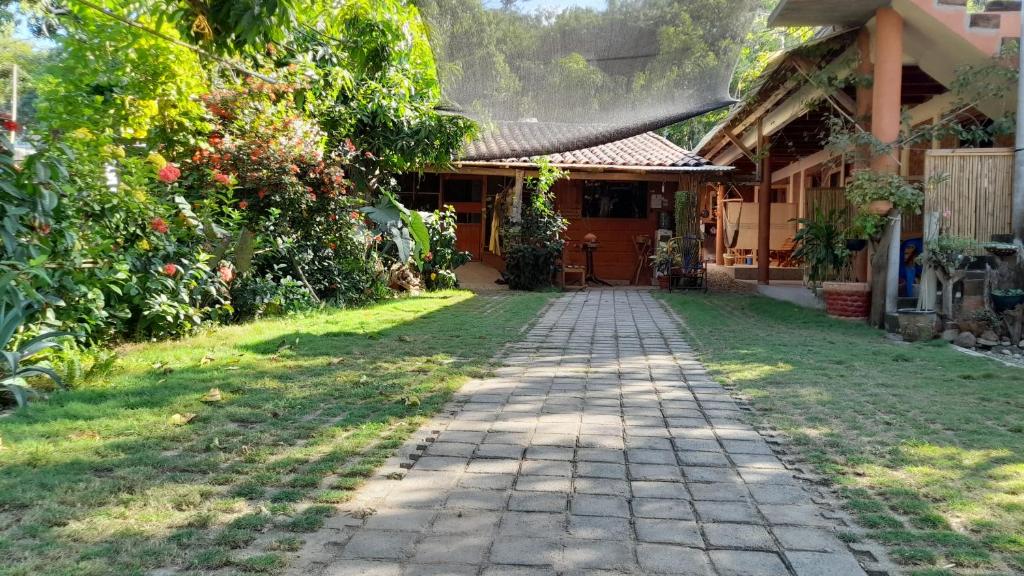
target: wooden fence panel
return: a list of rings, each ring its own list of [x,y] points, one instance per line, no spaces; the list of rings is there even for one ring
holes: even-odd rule
[[[1013,150],[1006,148],[990,149],[970,149],[930,150],[925,153],[925,177],[926,181],[937,175],[946,174],[946,181],[926,190],[924,212],[948,212],[950,216],[946,225],[946,233],[972,238],[979,242],[989,242],[993,234],[1011,234],[1011,222],[1013,167]]]
[[[807,190],[806,196],[806,214],[810,217],[814,215],[816,209],[820,209],[823,213],[827,214],[832,210],[840,210],[844,212],[843,227],[849,227],[857,213],[856,207],[855,207],[847,201],[844,188],[814,188]]]

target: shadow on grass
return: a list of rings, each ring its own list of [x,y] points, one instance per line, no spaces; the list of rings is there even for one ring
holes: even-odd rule
[[[545,297],[468,298],[449,295],[389,302],[363,310],[336,311],[233,328],[172,344],[138,347],[128,354],[128,364],[109,386],[60,393],[0,421],[0,432],[7,447],[0,453],[0,565],[13,574],[113,573],[193,562],[196,551],[209,546],[231,548],[254,539],[259,529],[240,530],[235,541],[212,529],[223,519],[262,505],[286,529],[302,532],[323,524],[316,505],[345,499],[348,491],[410,433],[420,419],[435,412],[464,378],[486,374],[494,351],[514,337],[544,303]],[[169,422],[171,414],[197,414],[191,423],[178,427]],[[202,397],[214,386],[222,391],[222,401],[203,404]]]

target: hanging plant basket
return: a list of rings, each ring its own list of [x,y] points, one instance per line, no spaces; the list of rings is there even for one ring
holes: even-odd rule
[[[867,247],[867,240],[862,238],[847,238],[846,241],[846,247],[849,251],[854,252],[859,252],[863,250]]]
[[[1000,257],[1008,257],[1017,254],[1018,249],[1013,243],[1008,243],[992,242],[994,243],[987,243],[983,245],[984,249],[991,254]]]
[[[875,200],[866,205],[865,209],[868,213],[876,215],[886,215],[892,209],[893,205],[892,201],[882,199],[884,200]]]

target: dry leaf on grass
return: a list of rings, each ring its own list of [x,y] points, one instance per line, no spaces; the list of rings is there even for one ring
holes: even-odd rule
[[[172,415],[169,420],[172,425],[179,426],[185,425],[189,423],[195,419],[197,415],[193,413],[185,413],[183,414],[177,413]]]
[[[210,389],[208,393],[204,395],[201,401],[209,403],[213,403],[222,401],[222,394],[219,388],[215,388]]]

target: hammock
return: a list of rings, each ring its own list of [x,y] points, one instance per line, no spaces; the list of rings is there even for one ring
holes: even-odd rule
[[[727,248],[732,249],[736,247],[739,237],[741,217],[743,209],[744,201],[734,187],[730,187],[730,192],[738,196],[737,198],[727,199],[723,200],[723,206],[724,210],[723,219],[725,244]]]

